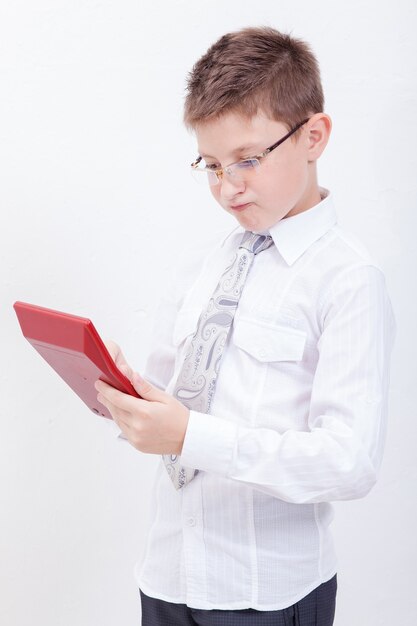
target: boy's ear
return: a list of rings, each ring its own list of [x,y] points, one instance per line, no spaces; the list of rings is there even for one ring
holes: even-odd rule
[[[330,117],[326,113],[322,112],[313,115],[310,119],[307,126],[307,138],[308,162],[315,161],[320,157],[328,142],[332,127],[332,122]]]

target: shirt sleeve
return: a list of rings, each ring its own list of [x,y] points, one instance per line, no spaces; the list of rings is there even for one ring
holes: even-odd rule
[[[210,472],[245,483],[263,492],[292,503],[308,503],[359,498],[365,496],[375,483],[382,459],[387,419],[390,361],[396,330],[395,319],[387,292],[383,273],[374,265],[360,265],[343,270],[330,286],[319,313],[322,331],[317,346],[319,356],[312,387],[308,419],[308,431],[290,430],[280,433],[270,428],[249,428],[219,417],[191,411],[181,457],[182,465]]]
[[[174,372],[176,351],[172,341],[173,330],[177,312],[176,287],[177,283],[176,278],[176,273],[172,270],[170,273],[170,278],[159,300],[154,316],[151,333],[150,348],[143,372],[143,377],[151,383],[160,389],[165,390]]]
[[[170,271],[171,277],[157,305],[152,324],[151,334],[150,347],[142,376],[152,384],[164,391],[174,369],[175,361],[175,350],[171,340],[173,327],[177,310],[174,292],[174,272]],[[105,420],[107,426],[118,440],[123,442],[128,441],[124,434],[115,422],[111,420]]]

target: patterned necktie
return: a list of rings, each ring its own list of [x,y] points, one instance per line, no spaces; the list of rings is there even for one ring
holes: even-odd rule
[[[206,308],[201,314],[173,392],[173,396],[189,408],[204,413],[209,413],[222,355],[244,285],[247,276],[255,255],[271,246],[273,242],[271,236],[256,234],[246,230],[231,264],[225,270]],[[168,473],[176,489],[180,489],[194,477],[198,470],[184,467],[180,465],[180,455],[162,455]]]

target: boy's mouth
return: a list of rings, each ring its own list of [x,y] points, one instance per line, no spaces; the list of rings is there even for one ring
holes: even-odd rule
[[[230,205],[230,208],[235,211],[241,211],[243,210],[251,204],[252,203],[244,203],[246,204],[234,205]]]

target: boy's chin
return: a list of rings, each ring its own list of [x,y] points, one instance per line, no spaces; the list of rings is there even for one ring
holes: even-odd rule
[[[235,215],[236,219],[243,228],[250,231],[258,234],[268,230],[272,225],[271,220],[253,219],[246,217],[242,214],[243,215]]]

